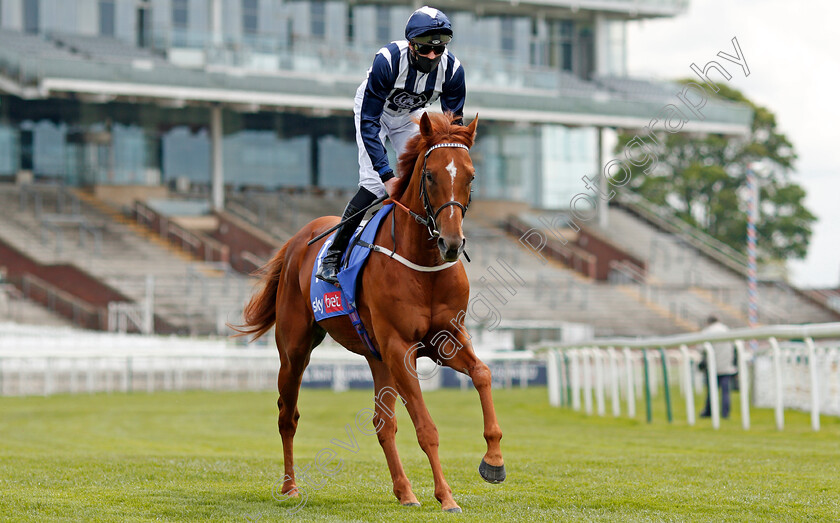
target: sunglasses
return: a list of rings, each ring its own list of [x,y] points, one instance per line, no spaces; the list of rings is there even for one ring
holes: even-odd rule
[[[414,48],[418,54],[422,55],[426,55],[433,51],[438,55],[443,54],[446,49],[446,44],[434,45],[413,42]]]

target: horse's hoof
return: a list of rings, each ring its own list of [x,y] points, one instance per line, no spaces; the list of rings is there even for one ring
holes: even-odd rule
[[[462,509],[460,507],[456,506],[456,507],[445,509],[444,510],[449,513],[461,513],[462,511]]]
[[[407,507],[419,507],[422,505],[418,502],[409,502],[407,503],[403,503],[402,506]]]
[[[488,465],[483,458],[479,467],[479,472],[482,478],[489,483],[496,484],[503,482],[506,478],[505,465],[498,466]]]

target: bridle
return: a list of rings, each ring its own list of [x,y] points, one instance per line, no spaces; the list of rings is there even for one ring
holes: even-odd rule
[[[440,148],[461,148],[469,152],[469,147],[460,143],[441,143],[433,146],[428,149],[425,154],[421,173],[420,190],[420,196],[426,213],[426,217],[421,217],[415,213],[411,213],[415,219],[419,223],[426,226],[430,234],[430,239],[434,239],[440,236],[436,221],[439,214],[448,206],[455,206],[462,210],[462,220],[465,215],[471,202],[471,194],[466,206],[455,200],[451,200],[443,204],[435,211],[429,199],[426,184],[426,176],[432,174],[426,170],[426,165],[429,154],[433,151]]]
[[[427,227],[430,235],[429,241],[441,236],[437,226],[436,219],[442,210],[449,206],[455,206],[461,209],[463,220],[470,205],[472,197],[471,192],[466,206],[455,200],[451,200],[443,204],[435,211],[429,200],[426,184],[426,176],[430,174],[426,168],[428,156],[433,150],[446,147],[451,148],[462,148],[469,152],[469,147],[460,143],[441,143],[431,147],[426,151],[421,172],[420,195],[427,216],[421,216],[391,197],[384,203],[392,203],[410,215],[418,223]],[[394,251],[375,245],[364,245],[375,251],[383,253],[405,265],[415,270],[425,272],[434,272],[448,268],[457,262],[451,262],[431,267],[420,266],[396,254],[395,221],[391,221],[391,234],[394,241]],[[469,255],[464,251],[465,258],[470,261]]]

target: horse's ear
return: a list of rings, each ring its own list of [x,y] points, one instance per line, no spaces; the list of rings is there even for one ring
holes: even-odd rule
[[[478,115],[477,113],[475,117],[467,127],[474,139],[475,135],[478,121]]]
[[[432,134],[433,130],[431,120],[428,114],[424,112],[421,117],[419,123],[419,127],[420,133],[424,138],[428,139]]]

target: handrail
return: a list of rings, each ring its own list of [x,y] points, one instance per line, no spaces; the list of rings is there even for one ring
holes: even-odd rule
[[[610,260],[609,267],[611,270],[623,275],[632,281],[644,285],[647,283],[645,275],[641,272],[635,264],[626,260]]]
[[[561,260],[571,269],[593,279],[596,277],[596,271],[597,257],[594,255],[581,249],[575,245],[571,244],[564,245],[552,238],[547,238],[547,242],[543,251],[559,261]],[[520,218],[512,215],[504,222],[504,227],[507,232],[520,236],[520,242],[522,236],[528,233],[532,228]]]
[[[144,225],[159,235],[165,240],[177,245],[182,249],[209,262],[220,262],[229,263],[229,250],[228,246],[205,234],[192,231],[178,224],[141,201],[135,200],[132,207],[135,219],[139,223]]]
[[[632,349],[659,348],[678,347],[682,345],[696,345],[708,342],[716,342],[755,339],[790,338],[836,338],[840,339],[840,322],[820,324],[763,326],[756,328],[742,328],[716,333],[693,333],[668,336],[644,338],[613,338],[593,339],[580,342],[551,344],[538,347],[534,351],[541,352],[546,352],[550,350],[559,349],[626,347]]]
[[[268,260],[266,260],[256,255],[249,251],[243,251],[240,255],[241,259],[253,265],[254,266],[254,270],[258,269],[267,263]]]
[[[44,294],[45,304],[51,311],[59,312],[58,307],[55,301],[57,299],[70,306],[72,310],[72,319],[75,324],[89,328],[93,327],[102,329],[106,326],[102,324],[106,318],[103,309],[93,306],[54,285],[31,274],[26,274],[21,277],[21,286],[23,290],[23,295],[29,299],[33,299],[31,289],[33,287],[40,290]],[[91,325],[90,321],[82,322],[78,312],[84,313],[96,325]]]

